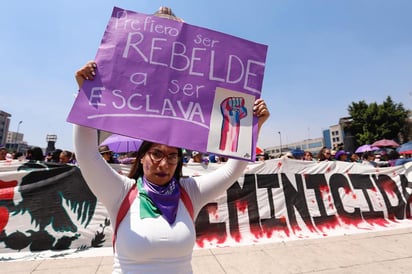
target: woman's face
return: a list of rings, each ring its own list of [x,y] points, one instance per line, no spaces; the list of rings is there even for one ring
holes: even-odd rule
[[[1,149],[0,152],[0,160],[6,160],[7,150],[3,149]]]
[[[346,155],[348,154],[343,154],[338,158],[342,161],[347,161],[348,156]]]
[[[371,154],[367,156],[367,160],[370,161],[374,161],[375,159],[375,155]]]
[[[305,153],[304,158],[304,160],[312,160],[313,157],[312,156],[310,153]]]
[[[110,160],[112,156],[112,152],[106,152],[102,154],[103,158],[107,161],[109,161]]]
[[[172,178],[174,174],[180,159],[178,155],[178,150],[177,148],[159,144],[153,144],[149,149],[143,156],[140,161],[142,165],[144,174],[148,180],[152,183],[159,185],[164,185],[168,183]]]
[[[325,158],[329,159],[331,157],[331,153],[329,149],[325,149],[323,153]]]

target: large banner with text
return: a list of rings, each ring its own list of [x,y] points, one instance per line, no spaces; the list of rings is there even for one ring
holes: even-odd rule
[[[236,246],[343,235],[412,226],[411,211],[412,163],[392,168],[377,168],[356,163],[330,162],[315,163],[286,159],[278,159],[261,162],[250,163],[242,176],[227,190],[226,194],[211,202],[202,209],[196,219],[197,240],[195,248],[213,248],[221,246]],[[111,222],[105,209],[90,191],[80,172],[79,167],[67,165],[50,165],[36,166],[15,161],[11,162],[0,161],[0,260],[9,260],[38,257],[47,254],[53,256],[76,253],[95,248],[110,247],[112,231]],[[184,167],[184,176],[201,176],[219,167],[222,164],[189,164]],[[112,165],[121,173],[127,174],[130,165]]]
[[[253,106],[255,99],[260,97],[262,88],[267,49],[267,46],[219,32],[181,22],[152,15],[143,14],[115,7],[96,55],[97,75],[93,81],[85,81],[68,117],[69,122],[141,139],[199,151],[212,153],[250,160],[255,158],[257,120],[253,116]],[[194,135],[197,138],[186,138]]]

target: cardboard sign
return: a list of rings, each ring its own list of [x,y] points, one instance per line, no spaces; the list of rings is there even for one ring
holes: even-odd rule
[[[267,46],[211,30],[168,19],[121,9],[115,6],[96,56],[97,74],[93,81],[86,81],[76,99],[67,120],[73,123],[128,136],[184,148],[249,160],[254,160],[257,128],[257,120],[253,115],[253,104],[255,99],[260,97],[264,72]]]

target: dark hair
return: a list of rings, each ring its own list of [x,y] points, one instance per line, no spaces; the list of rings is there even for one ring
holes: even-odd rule
[[[64,150],[60,153],[64,153],[62,154],[70,160],[72,159],[73,153],[72,152],[67,150]]]
[[[35,161],[44,161],[45,159],[45,155],[44,157],[43,150],[39,147],[33,147],[31,150],[31,155],[30,160]]]
[[[143,171],[143,167],[140,162],[140,161],[151,147],[155,143],[147,141],[144,141],[141,145],[137,153],[136,159],[133,164],[130,170],[128,177],[132,178],[137,180],[138,178],[143,176],[144,172]],[[182,162],[183,153],[182,149],[178,147],[178,153],[179,159],[175,172],[173,176],[177,181],[179,181],[182,175],[183,161]]]
[[[394,160],[399,158],[400,154],[399,155],[398,151],[394,150],[391,150],[388,154],[388,160]]]
[[[367,157],[371,157],[375,156],[374,152],[372,151],[367,151],[363,153],[362,158],[362,159],[366,160],[369,158]]]
[[[56,149],[54,152],[53,150],[52,157],[51,161],[54,162],[59,163],[60,161],[59,157],[61,152],[64,151],[60,149]]]
[[[304,152],[304,156],[307,155],[311,155],[309,156],[313,157],[313,155],[311,151],[306,151]]]
[[[19,157],[23,156],[23,153],[21,152],[16,152],[14,155],[14,159],[18,159]]]
[[[331,159],[331,157],[327,158],[326,157],[324,154],[326,150],[329,150],[330,152],[330,149],[326,147],[323,147],[319,152],[317,157],[319,161],[323,161],[327,159],[329,159],[327,160]]]

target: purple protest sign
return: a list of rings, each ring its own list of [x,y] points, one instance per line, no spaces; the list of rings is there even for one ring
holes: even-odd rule
[[[115,6],[96,56],[97,74],[93,81],[86,81],[80,91],[68,116],[69,122],[132,137],[194,150],[250,160],[254,159],[256,142],[257,122],[253,115],[253,103],[261,94],[267,46],[211,30],[168,19],[121,9]]]

